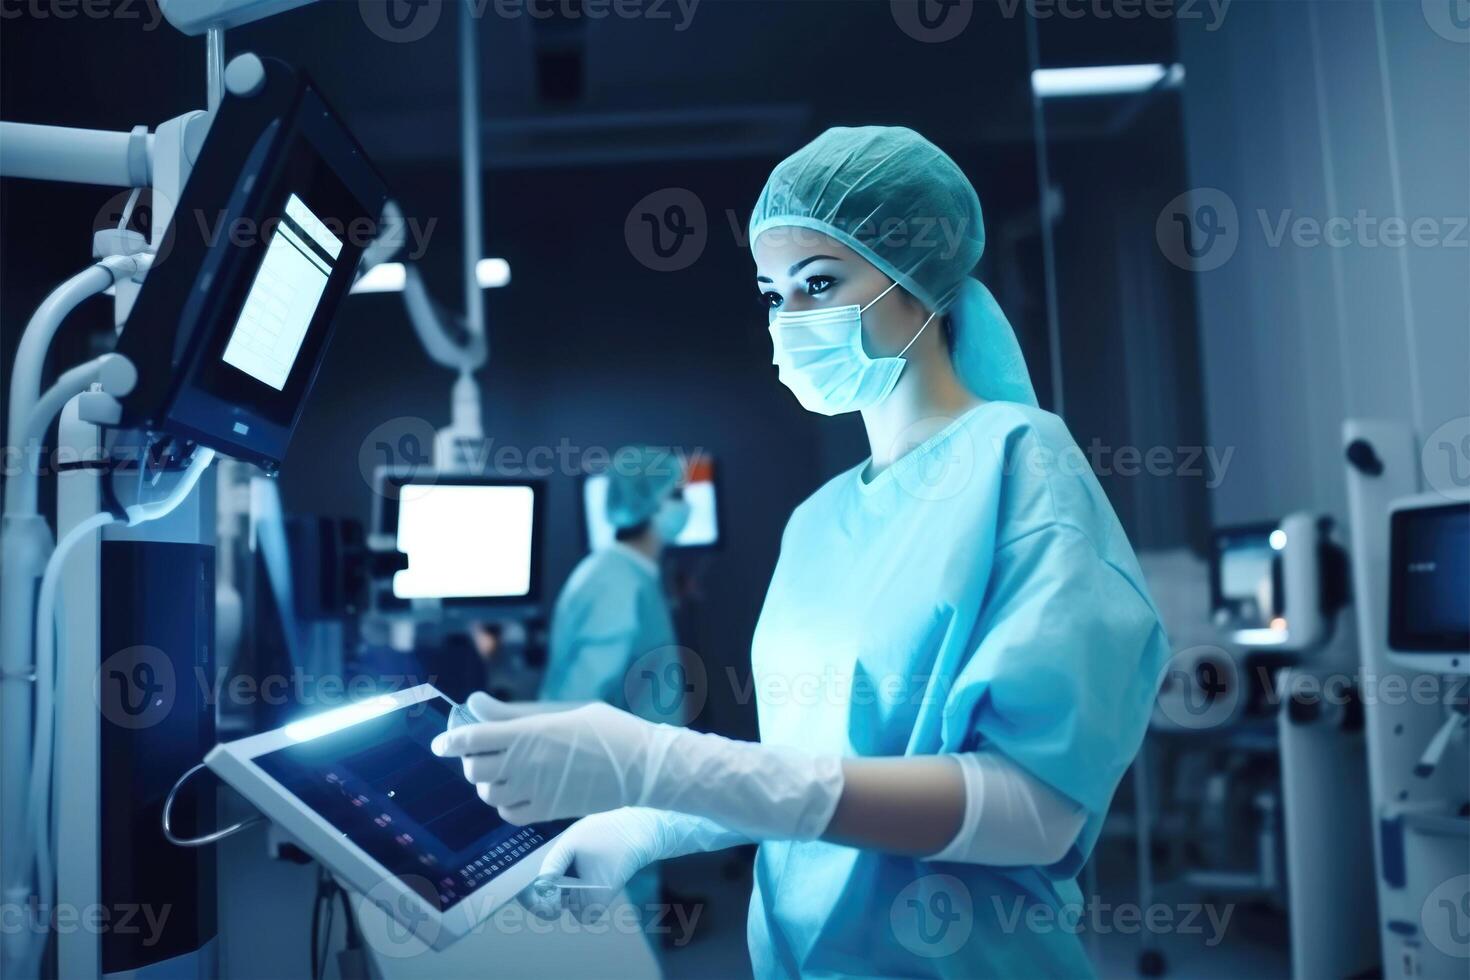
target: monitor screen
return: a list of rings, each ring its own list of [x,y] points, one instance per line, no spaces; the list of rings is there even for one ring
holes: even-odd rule
[[[687,468],[687,481],[683,488],[683,498],[690,506],[689,522],[673,543],[675,547],[696,548],[717,546],[720,542],[720,520],[713,460],[707,454],[692,459]],[[604,473],[586,477],[583,488],[584,515],[588,534],[588,545],[592,550],[607,546],[615,540],[615,530],[605,515],[609,479]]]
[[[408,567],[394,573],[392,591],[397,599],[508,599],[533,595],[537,503],[535,486],[500,482],[444,481],[430,476],[422,482],[405,481],[397,484],[396,533],[397,548],[408,556]]]
[[[342,240],[329,229],[296,193],[287,198],[284,210],[269,239],[263,259],[256,272],[221,358],[227,363],[279,391],[284,389],[344,244]]]
[[[1390,646],[1398,651],[1460,653],[1470,651],[1470,519],[1470,503],[1449,503],[1438,506],[1405,509],[1393,512],[1390,537]]]
[[[323,819],[440,911],[449,909],[524,858],[556,834],[565,823],[518,826],[501,821],[495,809],[484,804],[464,776],[461,760],[436,756],[429,747],[434,737],[447,729],[451,704],[438,697],[398,708],[336,730],[316,731],[311,717],[286,727],[287,734],[299,733],[300,741],[255,758],[255,763]]]
[[[1270,543],[1273,528],[1259,527],[1225,529],[1217,532],[1213,543],[1212,596],[1213,615],[1218,626],[1238,629],[1262,629],[1275,627],[1286,612],[1281,579],[1280,552]]]

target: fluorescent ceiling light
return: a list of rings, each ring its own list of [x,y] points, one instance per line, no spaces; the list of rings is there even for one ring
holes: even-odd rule
[[[1184,77],[1184,67],[1178,64],[1137,64],[1067,68],[1037,69],[1032,72],[1032,87],[1036,95],[1042,98],[1105,95],[1143,92],[1157,87],[1174,88],[1181,84]]]
[[[500,258],[486,258],[478,261],[476,267],[476,277],[479,286],[484,289],[504,287],[509,284],[511,278],[510,267],[508,261]]]
[[[398,262],[388,262],[375,265],[351,287],[352,294],[402,292],[405,286],[406,272],[404,265]],[[510,267],[507,260],[499,258],[489,258],[478,261],[476,269],[477,284],[483,289],[500,288],[508,285],[511,279]]]
[[[402,292],[405,286],[406,272],[402,263],[394,262],[387,262],[376,265],[354,283],[351,289],[352,293]]]

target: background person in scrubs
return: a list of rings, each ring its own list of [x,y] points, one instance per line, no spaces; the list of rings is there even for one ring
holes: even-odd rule
[[[665,546],[676,538],[689,518],[689,507],[680,494],[685,475],[679,458],[671,451],[627,446],[615,453],[607,474],[606,518],[615,530],[615,541],[590,553],[573,570],[555,604],[551,629],[551,649],[540,695],[542,701],[601,701],[659,723],[684,724],[683,686],[663,683],[663,672],[677,664],[680,655],[660,563]],[[626,882],[627,899],[638,908],[695,900],[664,891],[656,864],[632,875]],[[639,676],[647,672],[655,678],[651,684]]]
[[[602,706],[514,719],[488,696],[470,700],[484,723],[441,735],[435,750],[461,757],[482,798],[514,823],[593,813],[564,834],[542,868],[617,886],[648,860],[760,841],[747,936],[756,976],[861,976],[1076,977],[1091,973],[1075,928],[1080,896],[1074,880],[1092,848],[1114,790],[1141,743],[1168,646],[1121,525],[1063,422],[1038,407],[1013,331],[987,289],[972,275],[985,244],[980,201],[950,157],[909,129],[832,129],[775,168],[756,206],[749,233],[779,376],[808,410],[827,415],[861,412],[872,455],[818,490],[793,513],[753,640],[752,659],[762,741],[752,744],[646,722]]]
[[[675,631],[659,565],[666,544],[674,540],[687,522],[690,508],[681,497],[683,474],[681,461],[671,451],[627,446],[615,453],[607,475],[606,517],[615,530],[615,542],[591,553],[575,567],[555,604],[551,629],[551,649],[540,698],[549,701],[602,701],[658,721],[682,722],[682,706],[648,694],[647,686],[629,682],[629,671],[642,658],[677,657]],[[661,664],[641,663],[643,669],[658,670]]]

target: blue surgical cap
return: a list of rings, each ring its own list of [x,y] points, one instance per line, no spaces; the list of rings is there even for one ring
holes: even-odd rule
[[[819,231],[856,251],[929,309],[949,316],[954,328],[956,369],[962,381],[981,398],[1038,404],[1014,331],[993,296],[972,274],[985,246],[981,204],[971,183],[950,157],[916,132],[903,127],[831,128],[774,168],[758,200],[749,225],[750,244],[772,229],[792,228]]]
[[[683,465],[678,455],[668,449],[630,446],[617,450],[607,472],[608,484],[606,503],[607,520],[615,527],[621,529],[635,527],[652,518],[666,497],[684,481]]]

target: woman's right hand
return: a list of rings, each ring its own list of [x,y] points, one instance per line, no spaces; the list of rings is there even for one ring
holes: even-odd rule
[[[665,837],[663,821],[668,815],[649,808],[625,807],[583,817],[556,838],[542,864],[538,878],[575,877],[597,889],[582,896],[572,896],[567,906],[580,921],[591,922],[599,918],[638,870],[661,858]]]

